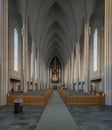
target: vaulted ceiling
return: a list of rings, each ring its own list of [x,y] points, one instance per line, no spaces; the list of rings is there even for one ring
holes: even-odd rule
[[[64,63],[66,62],[69,55],[71,51],[75,46],[75,45],[79,40],[84,30],[84,19],[87,18],[89,19],[91,15],[94,11],[96,6],[96,0],[12,0],[19,13],[21,14],[23,21],[27,18],[28,20],[28,30],[30,35],[36,46],[40,52],[40,53],[44,59],[46,64],[55,56],[56,56]]]

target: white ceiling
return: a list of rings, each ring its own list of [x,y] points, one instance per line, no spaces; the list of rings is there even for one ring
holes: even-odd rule
[[[52,57],[56,55],[64,62],[62,63],[66,62],[67,59],[71,50],[75,47],[75,45],[79,40],[84,30],[84,19],[87,18],[89,19],[96,7],[97,2],[102,0],[92,0],[12,0],[15,4],[16,7],[18,11],[21,15],[23,19],[23,20],[27,18],[29,21],[29,28],[28,26],[29,33],[40,52],[40,53],[43,57],[45,59],[46,65]]]

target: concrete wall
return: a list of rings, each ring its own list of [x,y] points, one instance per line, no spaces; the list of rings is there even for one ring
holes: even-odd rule
[[[22,71],[22,45],[23,47],[22,42],[22,37],[21,33],[22,23],[22,19],[20,15],[15,8],[13,4],[10,3],[9,6],[10,6],[9,9],[9,31],[8,29],[9,33],[9,47],[8,45],[9,51],[7,52],[9,52],[8,56],[9,60],[9,88],[8,88],[9,90],[13,88],[15,89],[16,85],[15,83],[20,83],[21,79]],[[17,29],[18,37],[18,71],[14,71],[14,31],[15,27]],[[14,84],[12,83],[14,80]],[[10,10],[11,9],[13,10]]]

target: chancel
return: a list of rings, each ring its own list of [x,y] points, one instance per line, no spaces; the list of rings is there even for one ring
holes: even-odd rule
[[[43,130],[86,130],[90,129],[99,130],[110,130],[112,127],[112,108],[111,110],[112,104],[112,0],[0,0],[0,129],[19,130],[23,129],[26,130],[30,129]]]
[[[57,57],[54,57],[50,64],[49,70],[50,70],[49,74],[51,74],[49,76],[51,77],[49,78],[51,83],[61,83],[61,65]]]

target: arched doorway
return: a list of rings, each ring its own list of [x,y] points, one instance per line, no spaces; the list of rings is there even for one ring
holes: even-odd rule
[[[59,83],[61,83],[62,78],[61,80],[62,71],[61,67],[62,69],[61,64],[58,58],[55,56],[51,61],[49,67],[49,82],[52,83],[56,83],[54,84]]]

